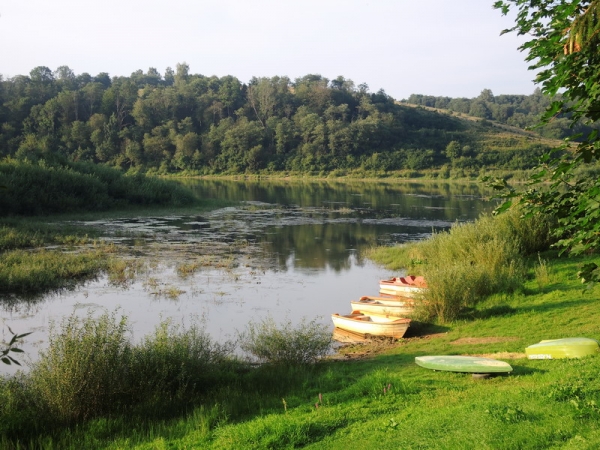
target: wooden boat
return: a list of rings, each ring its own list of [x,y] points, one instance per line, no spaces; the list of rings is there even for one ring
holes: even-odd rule
[[[412,313],[414,309],[414,300],[404,297],[381,297],[363,296],[357,301],[351,301],[351,306],[353,311],[357,310],[366,313],[372,313],[395,316],[398,317],[404,317],[408,314]]]
[[[419,277],[413,276],[408,276],[406,277],[393,277],[387,280],[380,280],[380,292],[388,294],[417,293],[421,293],[427,286],[424,278],[420,276]]]
[[[441,371],[460,372],[478,374],[491,374],[508,373],[513,370],[511,366],[505,362],[490,358],[468,356],[447,355],[443,356],[425,356],[415,357],[415,363],[420,366],[428,369]]]
[[[399,338],[403,337],[410,325],[411,319],[385,315],[373,314],[371,313],[367,314],[360,311],[354,311],[349,315],[332,314],[332,319],[334,326],[366,337],[373,336]]]
[[[525,349],[528,359],[547,359],[578,358],[596,354],[600,351],[598,340],[580,337],[574,338],[569,338],[549,340],[543,340],[536,344],[530,346]]]

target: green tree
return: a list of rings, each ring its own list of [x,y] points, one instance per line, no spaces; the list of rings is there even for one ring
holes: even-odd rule
[[[112,82],[111,87],[104,91],[102,99],[102,110],[107,117],[114,113],[120,130],[126,125],[127,118],[131,113],[134,104],[138,96],[138,90],[135,84],[129,78],[121,78]]]
[[[173,146],[169,138],[168,133],[169,130],[162,126],[154,128],[150,133],[144,133],[143,146],[145,161],[149,166],[155,167],[159,167],[162,162],[170,162],[173,151]]]
[[[248,87],[247,94],[248,101],[254,112],[257,118],[264,127],[266,127],[266,121],[275,114],[275,109],[277,105],[277,93],[276,84],[269,78],[254,78],[251,81]]]
[[[459,142],[457,141],[451,141],[446,147],[445,151],[445,155],[452,161],[459,158],[462,154],[462,149]]]
[[[221,143],[221,154],[218,161],[225,170],[235,173],[240,173],[247,170],[254,171],[260,168],[262,164],[264,155],[262,151],[264,138],[264,130],[258,121],[250,121],[244,117],[236,122],[234,126],[227,130]]]
[[[200,138],[195,132],[190,132],[183,135],[180,134],[176,135],[174,140],[176,149],[173,158],[173,165],[179,169],[184,169],[193,168],[194,156],[199,152],[200,142]]]
[[[242,90],[242,86],[238,79],[232,76],[225,76],[221,81],[222,83],[218,91],[218,96],[220,101],[225,107],[227,112],[227,116],[230,116],[232,111],[234,110],[243,103],[241,94]]]
[[[87,84],[81,88],[82,103],[85,116],[88,118],[90,117],[100,109],[103,95],[105,88],[103,84],[98,82],[92,82]]]
[[[542,92],[552,97],[561,92],[562,96],[554,100],[543,116],[543,122],[547,123],[558,114],[569,115],[572,125],[581,119],[590,124],[597,122],[600,115],[600,0],[575,0],[567,2],[560,2],[545,0],[505,0],[495,2],[494,7],[500,9],[504,15],[514,9],[517,13],[515,26],[503,32],[514,32],[530,37],[520,48],[528,53],[526,59],[532,62],[531,68],[539,71],[536,79],[542,86]],[[500,179],[495,187],[508,189],[507,197],[521,197],[519,202],[529,207],[530,211],[550,214],[556,218],[558,224],[554,231],[559,247],[573,255],[597,250],[600,245],[600,179],[581,169],[586,166],[597,168],[600,157],[600,140],[596,129],[584,134],[578,143],[567,145],[545,155],[537,172],[532,176],[530,185],[525,192],[518,192]],[[585,266],[580,274],[584,280],[600,280],[600,269],[592,263]],[[501,209],[510,207],[512,200],[508,199]],[[547,189],[542,182],[551,182]]]

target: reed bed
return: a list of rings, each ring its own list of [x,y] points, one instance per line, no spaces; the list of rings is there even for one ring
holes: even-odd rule
[[[30,251],[20,250],[13,250],[0,253],[0,294],[17,294],[22,296],[35,295],[53,289],[65,288],[83,280],[94,277],[101,271],[107,268],[107,261],[104,254],[99,251],[87,251],[80,253],[65,253],[61,251],[49,250]]]
[[[51,164],[44,161],[32,162],[7,159],[0,162],[0,185],[5,186],[0,195],[0,210],[2,215],[42,215],[83,211],[100,211],[137,205],[159,205],[180,206],[193,204],[196,200],[192,192],[176,183],[139,174],[127,175],[117,169],[89,163],[64,162]]]

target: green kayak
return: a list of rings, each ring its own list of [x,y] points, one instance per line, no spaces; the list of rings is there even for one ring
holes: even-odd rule
[[[416,364],[422,367],[429,369],[443,371],[459,372],[479,374],[487,374],[508,373],[514,370],[508,363],[490,358],[467,356],[446,355],[444,356],[425,356],[415,357]]]
[[[578,337],[576,338],[569,338],[549,340],[543,340],[536,344],[530,346],[525,349],[528,359],[551,359],[574,358],[578,358],[599,353],[599,342],[593,339]]]

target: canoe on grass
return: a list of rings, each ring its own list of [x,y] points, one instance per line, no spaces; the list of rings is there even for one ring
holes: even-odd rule
[[[593,339],[577,337],[575,338],[569,338],[549,340],[543,340],[536,344],[530,346],[525,349],[528,359],[551,359],[574,358],[578,358],[599,353],[599,342]]]
[[[399,298],[379,297],[363,296],[357,301],[351,301],[351,307],[353,311],[357,310],[366,313],[373,313],[386,315],[390,315],[398,317],[404,317],[414,311],[414,301],[407,298]]]
[[[427,285],[423,277],[408,276],[406,277],[393,277],[387,280],[380,280],[380,292],[389,294],[400,293],[421,293],[427,286]]]
[[[372,314],[372,313],[367,314],[360,311],[354,311],[349,315],[332,314],[332,320],[335,327],[365,336],[373,336],[399,338],[403,337],[410,325],[411,319],[385,315]]]
[[[460,372],[478,374],[489,374],[508,373],[513,370],[511,366],[505,362],[490,358],[469,356],[447,355],[441,356],[425,356],[415,357],[415,363],[420,366],[428,369],[441,371]]]

